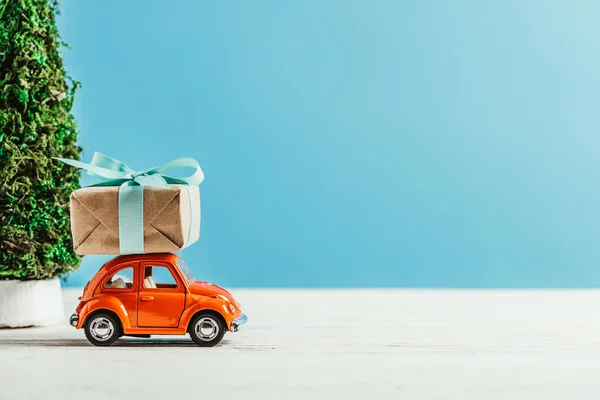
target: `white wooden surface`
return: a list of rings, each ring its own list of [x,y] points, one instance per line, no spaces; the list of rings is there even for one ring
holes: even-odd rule
[[[209,349],[195,347],[187,337],[120,340],[109,348],[97,348],[88,344],[83,334],[65,323],[51,328],[0,330],[0,399],[182,399],[186,398],[309,399],[600,399],[600,291],[590,290],[573,291],[333,290],[233,290],[250,318],[242,332],[227,334],[222,345]],[[66,290],[64,294],[66,315],[71,314],[80,291]]]

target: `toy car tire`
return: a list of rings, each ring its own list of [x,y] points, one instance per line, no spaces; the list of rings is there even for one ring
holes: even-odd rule
[[[197,315],[193,318],[189,326],[188,331],[191,338],[196,344],[202,347],[211,347],[220,343],[227,329],[223,319],[210,312],[205,312]]]
[[[86,337],[91,344],[98,346],[109,346],[121,336],[121,326],[119,321],[115,319],[115,317],[108,313],[99,312],[92,315],[86,321],[84,329]]]

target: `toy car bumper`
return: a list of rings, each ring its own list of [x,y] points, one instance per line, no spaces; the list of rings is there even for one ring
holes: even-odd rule
[[[69,322],[73,327],[77,327],[77,326],[79,319],[78,315],[77,313],[73,313],[70,317]]]
[[[239,329],[239,327],[247,322],[247,316],[244,314],[243,313],[240,317],[232,321],[231,326],[231,331],[233,332],[237,332]]]

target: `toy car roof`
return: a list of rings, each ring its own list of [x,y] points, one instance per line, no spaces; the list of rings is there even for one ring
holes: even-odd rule
[[[148,254],[143,254],[121,255],[117,256],[110,260],[105,263],[102,268],[107,270],[113,266],[127,262],[147,261],[152,260],[169,261],[174,262],[181,257],[177,254],[171,253],[152,253]]]

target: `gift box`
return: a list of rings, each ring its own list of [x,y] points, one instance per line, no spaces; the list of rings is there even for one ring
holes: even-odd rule
[[[133,221],[133,223],[141,222],[143,226],[143,251],[123,251],[121,242],[119,224],[123,224],[119,214],[119,186],[87,187],[74,191],[71,196],[70,205],[71,226],[75,253],[81,255],[104,254],[176,252],[198,241],[200,230],[200,199],[198,186],[178,185],[170,185],[169,189],[149,187],[143,188],[143,208],[141,221]],[[194,218],[192,213],[196,213],[199,218]]]
[[[99,153],[94,153],[92,161],[88,164],[73,160],[57,158],[68,165],[87,170],[88,174],[98,177],[99,182],[72,192],[70,203],[71,226],[74,251],[80,255],[103,254],[133,254],[175,252],[189,246],[199,239],[200,229],[200,204],[199,185],[203,180],[203,174],[196,160],[189,158],[180,158],[160,166],[141,171],[134,171],[122,162]],[[194,169],[193,175],[183,177],[175,177],[164,174],[168,169],[190,167]]]

